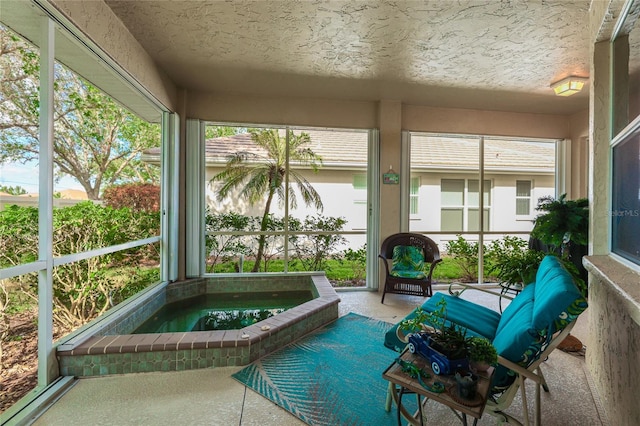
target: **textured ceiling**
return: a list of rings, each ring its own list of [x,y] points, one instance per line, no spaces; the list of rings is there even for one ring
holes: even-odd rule
[[[588,13],[590,0],[526,0],[324,1],[129,1],[105,0],[157,63],[180,87],[203,91],[285,97],[294,96],[364,100],[392,99],[414,104],[454,107],[557,113],[571,113],[589,108],[587,92],[568,98],[554,97],[549,84],[571,74],[587,77],[589,72]]]

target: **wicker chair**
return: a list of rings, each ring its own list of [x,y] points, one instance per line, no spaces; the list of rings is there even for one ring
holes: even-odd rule
[[[398,233],[389,236],[383,241],[379,257],[383,262],[386,274],[384,288],[381,303],[384,303],[385,294],[392,293],[428,297],[432,295],[432,275],[435,267],[441,260],[437,244],[432,240],[424,235],[411,233]],[[429,264],[429,271],[425,272],[425,265]]]

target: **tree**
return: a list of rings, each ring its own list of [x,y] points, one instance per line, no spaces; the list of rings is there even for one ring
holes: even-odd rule
[[[160,172],[156,167],[143,163],[139,155],[147,148],[159,146],[160,140],[159,126],[145,121],[132,114],[94,86],[60,64],[55,63],[54,101],[54,172],[56,180],[66,175],[74,177],[83,187],[90,200],[99,199],[102,186],[134,181],[143,182],[158,182]],[[0,163],[38,161],[39,149],[38,120],[39,112],[39,74],[38,52],[31,46],[0,26],[0,106],[2,110],[0,117]]]
[[[217,191],[217,197],[220,202],[235,190],[240,189],[240,197],[247,199],[252,205],[264,200],[264,209],[260,226],[261,232],[266,232],[273,198],[277,195],[279,204],[284,205],[285,195],[288,191],[289,206],[294,209],[298,205],[292,182],[296,185],[305,204],[314,206],[319,210],[323,209],[322,201],[318,193],[302,174],[290,167],[289,172],[289,188],[285,187],[285,179],[287,155],[287,138],[289,143],[289,160],[303,166],[309,166],[315,173],[320,168],[322,159],[305,145],[310,143],[310,136],[304,132],[297,136],[291,130],[287,130],[287,137],[283,139],[276,129],[251,130],[251,138],[261,150],[258,152],[238,151],[229,156],[224,170],[213,177],[210,182],[222,182]],[[256,259],[253,272],[257,272],[263,256],[266,236],[262,233],[259,238]]]
[[[246,133],[248,129],[239,127],[217,126],[212,126],[210,125],[205,127],[205,140],[227,136],[232,136],[241,133]]]
[[[27,194],[27,191],[22,187],[18,185],[14,187],[12,186],[0,185],[0,192],[15,196]]]

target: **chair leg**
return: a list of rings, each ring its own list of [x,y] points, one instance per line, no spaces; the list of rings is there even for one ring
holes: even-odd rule
[[[544,379],[543,373],[540,367],[538,367],[536,371],[537,371],[537,373],[541,378],[541,384],[545,392],[549,392],[549,388],[545,378]]]
[[[381,300],[381,304],[385,303],[384,302],[385,297],[386,293],[386,285],[385,288],[383,291],[382,299]]]
[[[541,385],[537,383],[536,385],[535,394],[535,417],[534,421],[536,426],[540,426],[541,424],[541,389],[540,391]]]
[[[525,382],[524,378],[520,375],[519,374],[518,380],[520,380],[520,386],[522,401],[522,407],[524,418],[524,424],[525,426],[529,426],[530,424],[529,419],[528,404],[526,395]]]

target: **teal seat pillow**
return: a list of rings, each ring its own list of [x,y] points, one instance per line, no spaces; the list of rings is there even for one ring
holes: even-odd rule
[[[534,298],[535,302],[533,313],[533,326],[539,330],[548,329],[551,325],[550,332],[553,333],[562,328],[572,321],[588,307],[587,302],[576,285],[571,275],[556,256],[546,256],[541,263],[537,273]]]
[[[392,267],[390,271],[390,275],[395,277],[417,279],[422,279],[426,278],[424,271],[424,259],[422,254],[422,250],[413,246],[395,246],[393,252],[392,263]]]
[[[446,312],[447,320],[464,328],[471,334],[479,335],[491,340],[494,338],[501,317],[499,313],[483,306],[467,300],[441,293],[436,293],[422,305],[423,310],[427,312],[432,312],[438,310],[440,301],[444,299],[446,303]]]

